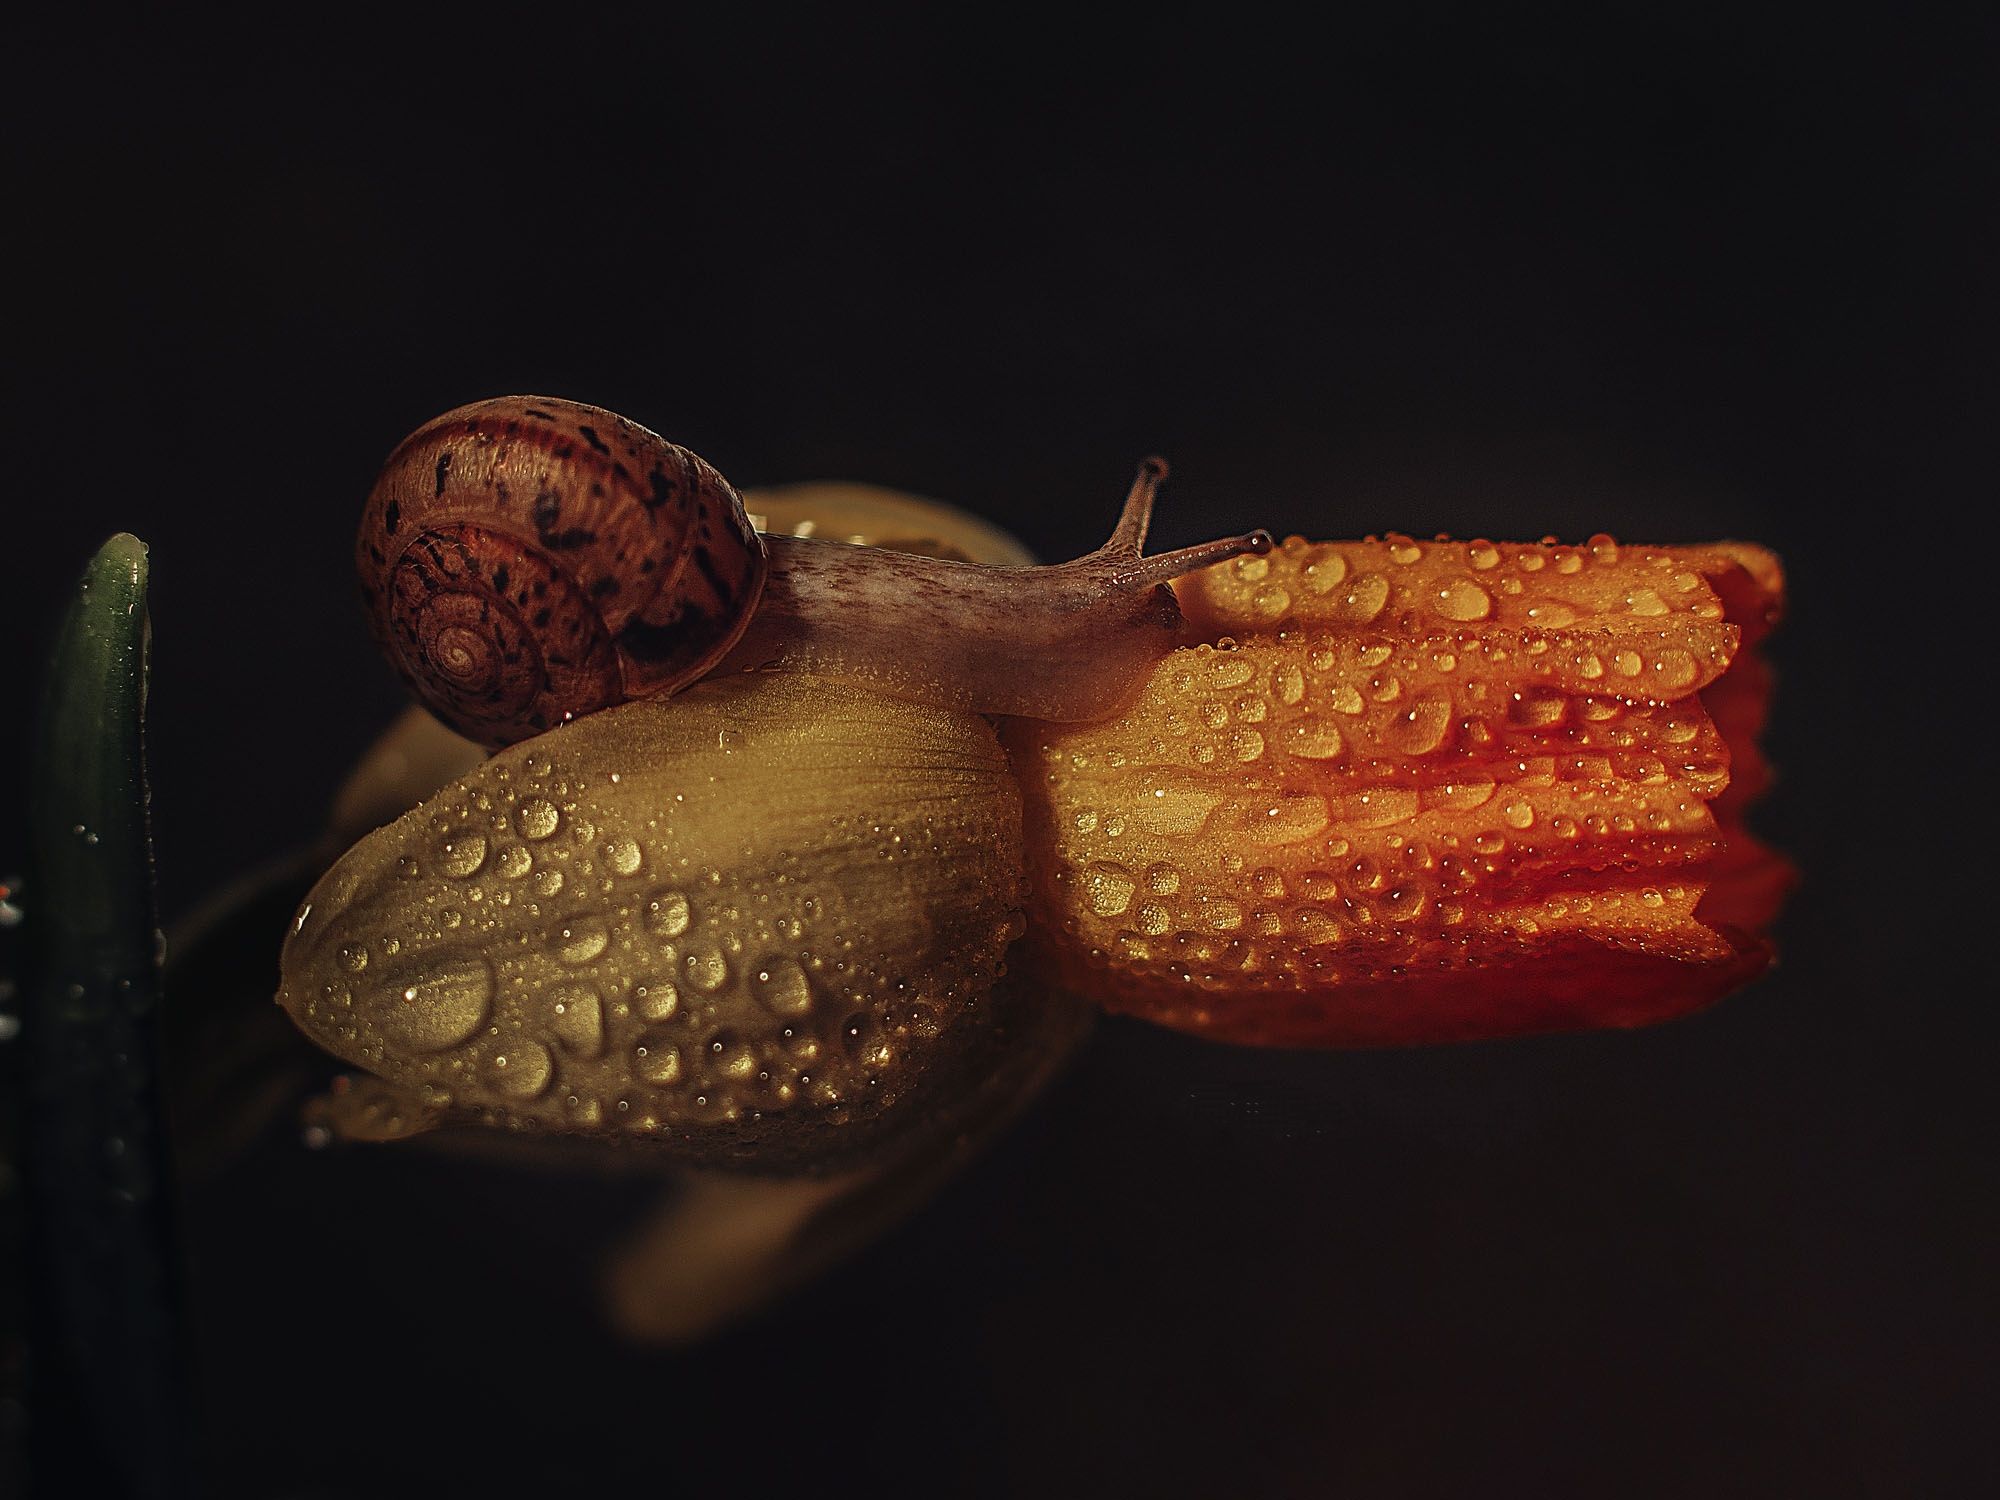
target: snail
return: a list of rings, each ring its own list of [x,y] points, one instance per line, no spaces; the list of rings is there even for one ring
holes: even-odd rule
[[[420,699],[456,730],[491,747],[509,743],[618,702],[677,691],[711,673],[774,666],[864,680],[894,695],[986,713],[1064,720],[1099,717],[1115,709],[1118,690],[1175,643],[1180,621],[1169,580],[1272,542],[1260,531],[1145,558],[1141,551],[1164,462],[1143,463],[1110,539],[1099,550],[1062,566],[1001,568],[754,530],[735,489],[700,457],[607,410],[548,397],[508,397],[467,405],[423,425],[391,454],[364,511],[356,552],[365,606],[378,641]]]
[[[310,1037],[399,1090],[398,1132],[442,1120],[662,1142],[689,1163],[810,1173],[878,1151],[976,1089],[1023,1034],[1021,996],[1064,991],[1218,1041],[1293,1046],[1391,1045],[1655,1021],[1707,1003],[1761,971],[1787,868],[1742,829],[1766,684],[1751,649],[1776,618],[1783,578],[1773,555],[1748,543],[1669,548],[1370,539],[1258,549],[1253,536],[1139,558],[1157,468],[1143,468],[1111,545],[1074,565],[989,569],[773,537],[760,608],[705,646],[708,675],[678,686],[593,666],[609,705],[561,709],[507,692],[478,724],[465,715],[506,673],[461,670],[454,636],[478,611],[462,603],[433,631],[423,612],[484,574],[517,612],[574,586],[567,609],[602,595],[601,627],[550,617],[558,640],[614,641],[673,616],[624,576],[608,589],[586,568],[570,584],[488,560],[467,509],[427,517],[417,562],[386,544],[417,520],[399,507],[418,474],[443,498],[458,477],[512,506],[524,492],[480,475],[570,463],[586,498],[527,499],[564,555],[600,545],[616,528],[582,508],[619,465],[649,488],[641,430],[540,401],[468,407],[406,442],[370,503],[362,550],[367,588],[416,612],[386,628],[406,674],[440,658],[445,684],[426,696],[490,740],[550,721],[357,844],[312,890],[285,945],[280,1001]],[[666,477],[716,537],[753,538],[727,487],[691,455]],[[1007,650],[943,625],[916,631],[909,601],[936,588],[1006,629]],[[729,590],[703,587],[701,607],[756,594],[754,558],[738,557]],[[539,647],[554,679],[609,648]],[[626,539],[603,555],[649,580],[655,554]]]

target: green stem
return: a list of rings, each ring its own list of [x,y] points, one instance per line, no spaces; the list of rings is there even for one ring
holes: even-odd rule
[[[154,908],[143,747],[148,642],[146,549],[136,538],[119,534],[93,557],[61,628],[43,706],[34,772],[22,1024],[30,1291],[29,1468],[37,1493],[180,1497],[190,1492],[182,1314],[173,1248],[171,1177],[158,1076],[159,939]]]

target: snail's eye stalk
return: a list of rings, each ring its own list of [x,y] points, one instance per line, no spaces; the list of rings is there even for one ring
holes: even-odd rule
[[[1243,554],[1264,554],[1274,545],[1269,532],[1260,529],[1235,537],[1223,538],[1149,557],[1142,555],[1158,490],[1170,472],[1167,460],[1156,455],[1142,460],[1112,535],[1092,558],[1115,564],[1109,577],[1113,588],[1140,590],[1160,585]]]

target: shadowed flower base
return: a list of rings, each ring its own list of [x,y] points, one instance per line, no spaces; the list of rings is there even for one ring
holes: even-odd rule
[[[1130,709],[1104,724],[1061,726],[1016,721],[1007,732],[1029,805],[1031,874],[1046,908],[1075,914],[1041,937],[1044,961],[1065,981],[1121,1010],[1214,1039],[1279,1046],[1400,1045],[1659,1021],[1705,1005],[1764,970],[1772,954],[1765,936],[1792,872],[1743,829],[1742,809],[1769,779],[1756,745],[1771,679],[1754,648],[1780,613],[1784,580],[1776,557],[1757,546],[1637,547],[1416,541],[1397,537],[1284,546],[1185,579],[1179,593],[1194,639],[1158,667]]]

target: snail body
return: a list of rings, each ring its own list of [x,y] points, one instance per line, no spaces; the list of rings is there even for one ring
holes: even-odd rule
[[[897,696],[995,714],[1085,720],[1115,709],[1115,689],[1174,646],[1181,619],[1168,581],[1227,557],[1270,547],[1261,531],[1146,558],[1141,552],[1163,462],[1143,464],[1113,535],[1099,551],[1061,566],[995,568],[802,536],[763,536],[753,529],[738,493],[700,457],[604,409],[546,397],[504,397],[459,408],[422,426],[391,454],[364,510],[356,552],[365,608],[378,641],[416,695],[453,728],[487,746],[504,745],[622,701],[676,692],[714,671],[807,670],[866,683]]]

